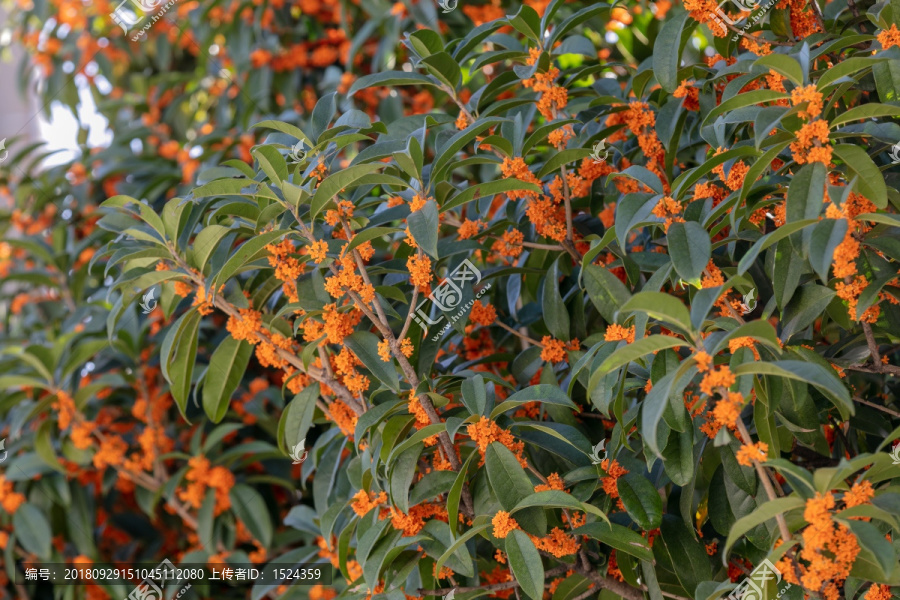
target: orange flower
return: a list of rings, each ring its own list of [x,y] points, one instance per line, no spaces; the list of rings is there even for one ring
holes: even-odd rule
[[[504,178],[514,178],[540,186],[541,184],[540,180],[536,178],[525,163],[523,158],[519,157],[513,158],[506,157],[501,165],[501,171]],[[533,198],[537,197],[537,192],[522,190],[507,191],[507,195],[510,199]]]
[[[605,335],[605,341],[615,341],[624,340],[628,343],[633,343],[635,339],[635,326],[633,325],[627,328],[616,324],[612,324],[607,327]]]
[[[795,88],[791,93],[791,100],[793,107],[803,103],[808,103],[807,109],[797,112],[800,117],[806,119],[810,119],[820,116],[823,106],[823,97],[814,84],[807,85],[809,86]]]
[[[387,494],[383,491],[377,493],[361,490],[353,496],[353,501],[350,506],[356,514],[360,517],[364,516],[372,509],[387,502]]]
[[[685,222],[681,216],[682,208],[678,201],[668,196],[663,196],[652,210],[652,214],[657,217],[665,220],[664,228],[665,232],[673,222]]]
[[[427,256],[421,255],[409,256],[406,264],[410,274],[410,280],[413,285],[421,288],[428,285],[433,280],[431,260]]]
[[[13,515],[26,500],[24,495],[14,491],[14,482],[6,480],[4,475],[0,473],[0,505],[9,515]]]
[[[733,354],[737,352],[737,350],[743,347],[751,349],[756,360],[760,361],[760,355],[755,347],[753,338],[745,336],[729,339],[729,351]]]
[[[563,479],[556,473],[551,473],[547,479],[548,483],[535,486],[535,492],[553,490],[564,491],[565,487]]]
[[[492,519],[493,531],[493,535],[500,539],[504,539],[513,530],[520,529],[520,527],[516,520],[511,517],[508,512],[500,510],[496,514]]]
[[[864,600],[890,600],[893,596],[888,585],[878,584],[876,583],[871,586],[864,597]],[[891,26],[896,29],[895,25]],[[896,45],[900,45],[899,41]]]
[[[738,463],[744,466],[753,466],[754,462],[765,462],[767,459],[768,446],[763,442],[757,442],[756,444],[742,445],[736,454],[736,458]]]
[[[467,219],[460,225],[457,233],[460,239],[468,239],[473,237],[478,234],[479,230],[483,224],[481,221],[475,220],[475,221]]]
[[[326,258],[328,247],[326,242],[320,240],[314,242],[309,246],[308,251],[310,256],[316,264],[323,262]]]
[[[467,432],[469,436],[476,445],[481,456],[481,461],[478,465],[484,464],[484,457],[488,446],[494,442],[498,442],[510,450],[516,457],[522,468],[527,467],[527,462],[524,456],[524,442],[520,441],[516,441],[510,432],[502,428],[493,421],[483,415],[478,422],[471,424],[467,426]]]
[[[694,356],[699,372],[704,373],[708,371],[714,359],[707,353],[703,351],[698,351]]]
[[[844,494],[843,500],[848,508],[869,503],[874,496],[874,489],[870,481],[865,480],[853,485],[849,491]]]
[[[738,392],[729,392],[728,395],[720,399],[713,410],[711,411],[711,415],[715,423],[719,426],[725,426],[730,428],[734,428],[739,417],[743,406],[743,396]]]
[[[553,363],[557,363],[565,361],[567,356],[565,349],[565,344],[563,341],[554,339],[550,336],[543,336],[541,343],[542,347],[541,356],[542,360]]]
[[[552,529],[550,534],[542,538],[532,537],[532,541],[538,549],[549,553],[558,558],[574,554],[578,551],[579,545],[574,538],[566,534],[562,529],[556,527]]]
[[[891,24],[890,28],[881,32],[877,35],[877,39],[884,49],[888,49],[895,46],[900,46],[900,32],[896,24]]]
[[[482,303],[481,300],[475,300],[470,313],[470,320],[476,324],[485,327],[489,326],[495,322],[497,315],[495,307],[489,303]]]
[[[524,238],[523,232],[516,230],[503,232],[502,239],[494,242],[491,249],[496,252],[508,257],[515,258],[521,255],[523,251],[522,245]]]
[[[727,365],[721,365],[714,371],[709,371],[701,381],[700,388],[703,393],[708,395],[712,395],[715,387],[724,387],[726,389],[735,384],[736,378],[731,372]]]

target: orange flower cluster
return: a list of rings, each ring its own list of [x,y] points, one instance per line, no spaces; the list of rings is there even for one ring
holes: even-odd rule
[[[754,344],[754,339],[746,335],[729,340],[729,350],[733,355],[739,348],[748,348],[752,351],[754,356],[758,362],[761,358],[759,353]]]
[[[547,479],[547,484],[540,484],[534,487],[535,491],[536,492],[554,490],[565,491],[565,487],[563,479],[556,473],[551,473]]]
[[[328,410],[325,416],[336,424],[344,435],[351,439],[353,438],[358,418],[355,412],[345,403],[341,400],[335,400],[329,405]]]
[[[679,87],[671,94],[676,98],[684,98],[683,105],[686,110],[693,111],[699,111],[699,90],[691,86],[691,83],[688,79],[680,82]]]
[[[494,526],[494,537],[501,539],[505,539],[513,529],[521,529],[518,522],[509,515],[509,513],[504,510],[499,510],[490,523]]]
[[[355,292],[367,305],[375,299],[375,291],[372,285],[366,284],[362,276],[357,273],[357,263],[352,253],[343,253],[336,262],[340,269],[335,275],[326,279],[325,288],[333,298],[340,298],[347,292]]]
[[[14,491],[14,482],[7,480],[3,474],[0,474],[0,505],[6,513],[12,516],[26,500],[25,495]]]
[[[674,222],[684,222],[684,218],[680,216],[682,212],[682,207],[679,202],[668,196],[663,196],[652,210],[653,215],[665,221],[664,226],[664,231],[668,231],[669,226]]]
[[[575,137],[575,135],[571,125],[567,125],[551,132],[548,137],[549,143],[556,147],[557,150],[561,151],[569,140]]]
[[[523,246],[524,236],[522,232],[517,230],[505,231],[500,240],[496,240],[492,246],[491,250],[507,257],[515,258],[521,255],[523,251]]]
[[[858,315],[857,310],[858,300],[864,289],[868,287],[869,283],[865,275],[858,275],[847,283],[840,281],[837,282],[835,288],[838,297],[847,302],[848,312],[851,319],[867,323],[875,323],[880,315],[880,307],[877,305],[870,306],[862,315]]]
[[[768,445],[763,442],[758,442],[754,444],[743,444],[736,454],[736,458],[738,463],[744,466],[751,467],[755,462],[765,462],[767,459]]]
[[[617,480],[629,472],[629,471],[620,465],[616,460],[604,459],[600,465],[602,470],[606,472],[606,476],[601,478],[601,483],[604,491],[609,497],[617,500],[617,505],[621,511],[625,509],[620,499],[617,484]]]
[[[809,86],[795,88],[791,93],[791,102],[793,106],[797,106],[803,103],[808,103],[806,109],[798,111],[798,117],[809,120],[819,116],[823,108],[823,95],[819,92],[814,84],[807,85]]]
[[[391,353],[389,341],[387,339],[383,339],[378,345],[378,354],[382,361],[387,362],[391,361]],[[408,358],[413,354],[414,350],[413,342],[408,338],[404,338],[400,343],[400,352]]]
[[[736,378],[731,372],[727,365],[720,365],[716,370],[712,370],[706,373],[701,382],[700,389],[704,394],[711,395],[714,393],[714,388],[720,387],[728,388],[735,384]]]
[[[556,111],[564,109],[567,105],[568,95],[566,88],[554,85],[554,81],[559,77],[560,71],[555,67],[550,67],[546,73],[536,73],[534,77],[522,81],[522,85],[526,88],[530,88],[541,94],[537,104],[537,108],[544,118],[550,121],[556,118]]]
[[[856,537],[846,525],[835,523],[830,513],[835,509],[836,503],[834,496],[829,492],[823,495],[817,492],[816,497],[807,500],[803,517],[809,524],[802,532],[803,548],[799,554],[800,560],[795,563],[799,568],[800,576],[798,581],[791,558],[783,558],[776,565],[789,583],[802,585],[806,589],[823,596],[827,600],[836,600],[841,597],[840,587],[849,575],[852,566],[860,550]]]
[[[693,357],[697,364],[698,372],[704,373],[708,371],[713,362],[713,358],[707,353],[702,351],[696,353]]]
[[[459,227],[458,234],[459,239],[469,239],[477,235],[480,229],[483,225],[482,221],[466,219]]]
[[[544,361],[555,364],[567,360],[566,346],[563,341],[554,339],[550,336],[544,336],[541,341],[542,349],[540,357]]]
[[[891,24],[890,28],[883,31],[876,36],[879,42],[885,50],[895,46],[900,47],[900,32],[896,24]]]
[[[101,440],[99,448],[92,458],[94,467],[99,470],[102,470],[109,466],[121,466],[125,460],[125,454],[128,449],[127,443],[118,436],[113,435],[105,437]]]
[[[711,412],[711,416],[716,426],[716,432],[722,425],[734,430],[743,407],[744,399],[742,394],[738,392],[729,392],[728,395],[721,398]]]
[[[607,127],[622,123],[637,137],[638,144],[647,160],[645,167],[656,174],[663,183],[664,189],[668,191],[668,185],[664,169],[665,159],[665,151],[656,133],[656,115],[646,102],[632,101],[626,110],[613,113],[607,117],[606,123]],[[620,131],[609,138],[610,142],[627,139],[624,131]]]
[[[523,158],[519,157],[512,158],[506,157],[501,165],[501,171],[505,179],[514,178],[527,182],[532,183],[540,187],[542,182],[533,174],[525,163]],[[539,193],[526,190],[514,190],[506,193],[510,199],[536,198]]]
[[[406,263],[410,273],[410,280],[411,284],[418,287],[422,290],[429,285],[433,277],[431,260],[423,254],[409,257]]]
[[[362,312],[356,309],[345,312],[340,312],[335,304],[329,304],[324,307],[323,312],[324,326],[323,330],[327,337],[328,343],[335,344],[341,344],[346,337],[353,333],[355,326],[362,320]]]
[[[226,330],[237,340],[242,340],[247,341],[252,344],[256,344],[260,341],[257,334],[264,331],[262,324],[262,316],[260,312],[256,311],[251,308],[239,309],[239,315],[235,316],[230,316],[226,324]]]
[[[326,211],[325,219],[328,224],[333,227],[337,225],[343,219],[347,219],[352,218],[354,211],[354,207],[351,201],[342,200],[337,203],[337,209]]]
[[[308,249],[308,253],[315,263],[319,264],[324,261],[327,257],[328,246],[326,242],[321,240],[312,242]]]
[[[475,300],[471,309],[469,317],[472,323],[485,327],[492,325],[497,320],[497,315],[496,308],[489,303],[484,303],[480,300]]]
[[[481,457],[480,465],[484,464],[485,453],[489,445],[494,442],[498,442],[510,450],[516,457],[519,463],[523,468],[527,467],[527,462],[524,456],[524,442],[516,440],[509,431],[502,428],[489,418],[482,416],[478,422],[471,424],[467,426],[467,432],[469,436],[476,445]]]
[[[216,503],[214,513],[217,516],[229,509],[231,505],[229,493],[235,484],[235,479],[233,473],[225,467],[221,466],[211,467],[210,461],[203,455],[191,457],[188,462],[188,470],[184,478],[189,482],[184,490],[179,490],[178,495],[181,500],[186,502],[194,508],[200,508],[203,503],[208,487],[214,490]]]
[[[353,497],[353,501],[351,505],[352,510],[360,517],[364,516],[374,508],[387,502],[387,493],[383,491],[377,493],[360,490]]]
[[[718,5],[714,0],[685,0],[684,7],[689,13],[690,17],[699,22],[707,25],[715,37],[725,37],[729,34],[729,30],[724,26],[724,22],[717,17],[714,21],[713,17],[717,15]]]
[[[743,186],[746,175],[749,170],[749,166],[743,161],[739,160],[732,165],[727,175],[725,172],[725,164],[720,164],[713,168],[713,172],[717,174],[729,189],[733,191],[740,190]],[[714,156],[726,152],[725,148],[720,147],[715,151]],[[709,197],[715,198],[720,195],[712,190]],[[699,188],[704,184],[696,186]]]
[[[633,343],[635,339],[635,326],[633,325],[629,327],[624,327],[617,324],[612,324],[607,327],[605,334],[605,341],[617,341],[624,340],[628,343]]]
[[[67,429],[77,414],[77,410],[73,398],[65,392],[61,390],[57,392],[57,401],[51,405],[53,409],[57,411],[58,415],[58,426],[60,431]]]
[[[393,507],[390,508],[391,524],[393,528],[403,532],[403,537],[411,537],[417,535],[425,526],[426,519],[433,518],[446,522],[448,521],[448,514],[446,509],[442,504],[436,503],[421,503],[410,508],[409,513],[405,513]]]
[[[419,210],[425,206],[430,198],[421,195],[416,193],[413,198],[410,202],[410,211],[415,212]]]
[[[566,239],[567,231],[565,216],[565,209],[561,200],[544,196],[530,201],[526,210],[526,214],[538,234],[556,241],[561,242]],[[569,173],[570,178],[578,176]],[[555,181],[560,181],[561,186],[561,181],[558,176]]]
[[[795,161],[800,164],[820,162],[827,167],[831,161],[833,149],[829,142],[829,123],[821,118],[817,120],[804,124],[797,133],[797,141],[791,143],[790,147]]]

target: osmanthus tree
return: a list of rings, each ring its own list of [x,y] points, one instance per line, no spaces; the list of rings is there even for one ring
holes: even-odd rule
[[[156,208],[131,196],[115,195],[96,213],[96,227],[115,236],[84,261],[112,278],[108,292],[72,304],[62,330],[21,342],[0,375],[17,440],[0,483],[7,571],[17,556],[90,560],[169,556],[183,562],[330,560],[338,574],[333,588],[255,586],[251,597],[349,598],[455,596],[576,600],[584,598],[715,598],[726,594],[766,559],[779,570],[782,583],[768,582],[767,596],[886,599],[900,586],[898,468],[889,452],[900,431],[896,384],[898,311],[898,173],[891,145],[898,139],[898,4],[802,4],[787,0],[745,20],[716,18],[713,4],[625,11],[605,5],[520,7],[455,37],[424,27],[404,37],[406,68],[370,74],[319,100],[302,126],[271,118],[254,125],[265,139],[249,149],[253,162],[227,161],[193,190]],[[416,116],[383,111],[374,122],[358,98],[384,89],[425,91],[440,109]],[[147,543],[153,523],[185,525],[186,540],[173,528]],[[286,455],[306,447],[309,458],[294,468]],[[52,262],[52,250],[34,242],[27,250]],[[52,213],[21,227],[52,224]],[[86,594],[103,598],[108,591],[91,585]]]

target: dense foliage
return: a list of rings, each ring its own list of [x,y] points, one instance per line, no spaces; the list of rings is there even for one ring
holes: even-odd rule
[[[296,5],[178,6],[179,22],[160,21],[139,45],[103,19],[110,6],[55,3],[19,7],[20,32],[53,83],[67,61],[95,79],[93,89],[114,133],[112,144],[65,168],[37,171],[29,148],[10,159],[9,188],[16,208],[2,217],[3,337],[0,408],[9,455],[0,478],[0,540],[8,578],[21,558],[84,564],[107,561],[246,562],[328,560],[338,571],[334,587],[254,586],[252,597],[400,600],[455,593],[455,598],[717,598],[728,593],[766,558],[784,578],[768,597],[887,600],[900,584],[900,472],[898,391],[900,310],[899,124],[900,4],[783,0],[722,19],[713,0],[589,5],[462,6],[439,24],[434,5],[352,6],[304,0]],[[116,591],[95,585],[55,590],[57,597],[115,598]],[[50,13],[56,15],[53,35],[37,35]],[[363,23],[351,36],[342,23]]]

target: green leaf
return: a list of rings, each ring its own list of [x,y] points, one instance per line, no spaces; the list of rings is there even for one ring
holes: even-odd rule
[[[805,227],[818,223],[817,218],[793,223],[786,223],[774,231],[758,239],[744,255],[738,263],[737,274],[742,275],[752,266],[760,252],[764,250],[795,232],[799,231]]]
[[[525,532],[514,528],[505,539],[505,549],[508,556],[510,569],[525,595],[535,600],[542,600],[543,596],[545,574],[543,564],[539,553],[531,540]]]
[[[797,496],[788,496],[765,502],[751,513],[737,520],[732,526],[727,538],[722,554],[723,564],[727,563],[730,549],[739,538],[758,525],[788,511],[797,509],[805,506],[805,500]]]
[[[684,589],[693,597],[695,591],[699,583],[712,579],[713,575],[709,557],[703,547],[697,541],[681,520],[671,515],[666,515],[660,526],[660,537],[668,553],[676,566],[675,574]]]
[[[490,418],[492,419],[509,410],[530,402],[539,402],[568,407],[573,409],[577,409],[576,405],[562,389],[555,385],[545,384],[540,384],[526,388],[515,393],[493,409]],[[466,386],[468,379],[463,384],[463,393],[465,394]],[[476,380],[480,377],[476,375]]]
[[[359,164],[342,169],[325,178],[319,185],[310,202],[310,215],[314,219],[328,202],[334,199],[341,191],[351,187],[353,183],[364,177],[377,171],[384,167],[382,162]],[[364,77],[356,82],[362,81]]]
[[[811,265],[824,283],[829,281],[828,275],[833,259],[834,251],[844,238],[848,228],[848,223],[846,219],[823,219],[816,224],[810,237],[808,258]]]
[[[654,561],[652,551],[645,538],[634,531],[616,523],[606,523],[597,521],[585,524],[571,533],[578,535],[587,535],[619,551],[624,552],[641,560]]]
[[[282,121],[272,120],[265,120],[251,126],[251,129],[256,128],[261,128],[272,129],[289,135],[299,140],[302,140],[306,143],[307,147],[312,147],[316,145],[301,129],[291,124]]]
[[[366,368],[389,388],[399,393],[399,385],[398,376],[393,361],[384,362],[378,354],[379,337],[368,331],[356,331],[345,339],[345,343],[361,361]]]
[[[580,161],[591,155],[592,150],[588,148],[570,148],[554,153],[544,164],[537,175],[537,179],[541,179],[563,166],[572,162]]]
[[[898,112],[898,107],[893,105],[873,103],[868,103],[862,105],[853,107],[835,116],[830,123],[830,128],[835,128],[842,124],[858,120],[866,120],[884,117],[895,117]]]
[[[644,477],[631,473],[617,480],[618,492],[624,506],[629,515],[641,529],[648,530],[657,528],[661,524],[663,507],[661,498],[656,488]]]
[[[754,66],[759,66],[775,71],[791,80],[797,86],[801,86],[803,82],[803,72],[799,63],[794,57],[783,54],[777,54],[773,53],[759,58],[754,62]]]
[[[498,442],[493,442],[488,447],[485,453],[485,465],[491,489],[504,510],[508,512],[514,509],[518,503],[534,493],[534,486],[525,471],[511,451]],[[544,535],[546,528],[546,518],[542,509],[537,507],[523,509],[522,514],[518,519],[521,526],[528,531],[535,534]]]
[[[632,296],[620,309],[620,313],[642,312],[658,320],[671,324],[692,335],[692,329],[689,312],[682,302],[676,298],[668,294],[660,292],[645,291]]]
[[[670,254],[675,270],[681,278],[695,286],[699,287],[701,277],[711,257],[711,244],[708,233],[698,222],[689,221],[684,223],[676,222],[671,224],[667,233]]]
[[[678,9],[670,18],[665,20],[653,44],[653,71],[662,88],[670,94],[679,86],[678,71],[680,65],[682,34],[689,16],[687,12]]]
[[[259,163],[260,167],[269,178],[280,186],[289,177],[286,161],[279,151],[272,146],[263,145],[254,148],[253,153]]]
[[[52,544],[52,534],[50,525],[43,512],[37,506],[25,501],[16,511],[12,517],[13,532],[25,550],[43,560],[49,560],[51,556]]]
[[[216,423],[220,422],[227,412],[232,395],[240,383],[254,350],[252,345],[245,341],[240,341],[228,335],[212,354],[202,390],[202,402],[204,410],[212,422]]]
[[[832,369],[827,369],[816,363],[810,363],[798,360],[784,360],[773,362],[758,362],[745,363],[733,368],[732,372],[738,376],[746,374],[771,375],[802,381],[816,386],[820,392],[832,401],[845,419],[854,413],[854,406],[848,391]]]
[[[455,91],[461,80],[461,73],[459,65],[447,52],[442,51],[429,55],[423,59],[422,63],[430,73],[450,89]]]
[[[244,524],[257,541],[267,548],[271,546],[273,531],[272,522],[264,500],[260,493],[248,485],[238,483],[231,489],[230,496],[232,507],[235,514]]]
[[[849,180],[856,176],[856,189],[864,196],[879,208],[883,209],[887,207],[888,198],[886,185],[882,174],[880,170],[862,147],[846,144],[839,144],[834,146],[834,154],[847,165],[849,172],[847,178]]]
[[[443,170],[450,165],[457,153],[485,130],[503,123],[506,119],[495,117],[481,118],[465,129],[456,133],[440,147],[436,151],[436,155],[432,165],[432,186],[445,179]],[[447,210],[442,207],[442,211]]]
[[[274,230],[276,231],[266,232],[244,242],[225,263],[220,271],[215,274],[214,281],[211,287],[216,290],[220,284],[224,283],[230,278],[239,272],[248,263],[256,259],[268,254],[265,250],[265,246],[276,241],[286,235],[285,231]]]
[[[570,339],[569,331],[570,327],[569,315],[559,289],[559,272],[558,261],[553,261],[544,280],[542,300],[543,317],[549,331],[554,338],[566,341]]]
[[[398,232],[404,230],[394,227],[369,227],[369,228],[358,231],[354,236],[347,249],[348,252],[368,241],[379,238],[383,236]]]
[[[512,452],[500,443],[494,441],[488,447],[485,453],[485,464],[492,489],[496,495],[502,508],[507,512],[513,510],[520,501],[534,493],[534,487],[524,470]]]
[[[541,25],[540,27],[541,20],[539,15],[534,9],[527,5],[523,4],[515,16],[506,16],[510,25],[519,32],[528,37],[536,42],[540,42],[542,36]]]
[[[662,335],[652,335],[637,340],[618,349],[603,362],[592,374],[591,380],[595,377],[601,377],[618,368],[651,353],[668,348],[679,347],[687,345],[684,340],[670,336]]]
[[[187,313],[177,328],[175,338],[168,348],[171,353],[164,353],[162,357],[166,365],[164,376],[170,384],[170,392],[182,415],[187,421],[186,412],[187,403],[191,387],[193,373],[196,361],[199,327],[202,317],[198,311],[194,310]]]
[[[430,78],[422,74],[402,71],[386,71],[361,77],[355,81],[347,93],[348,97],[354,95],[357,91],[371,87],[390,87],[406,85],[427,85],[437,87],[436,83]]]
[[[726,114],[739,108],[787,98],[790,97],[786,93],[769,90],[755,90],[749,92],[738,94],[722,103],[710,111],[705,117],[702,122],[701,127],[715,121],[718,116]]]
[[[436,203],[432,200],[428,200],[424,206],[418,210],[411,213],[407,219],[409,229],[418,245],[425,253],[438,260],[438,254],[437,245],[438,241],[439,221],[438,209]]]
[[[528,191],[541,193],[542,189],[535,184],[527,182],[514,178],[505,179],[472,185],[455,195],[449,198],[440,208],[440,212],[443,213],[463,205],[477,198],[488,197],[513,191]]]
[[[788,189],[786,204],[786,223],[794,223],[817,219],[823,209],[823,203],[827,173],[823,164],[817,162],[811,164],[803,165],[793,178]],[[803,244],[799,244],[799,238],[793,243],[796,250],[806,249],[813,230],[807,229],[802,234]]]
[[[308,431],[311,427],[316,407],[316,400],[320,394],[319,383],[314,383],[299,392],[287,406],[283,412],[278,424],[277,437],[278,447],[284,449],[289,456],[294,446],[306,439]]]
[[[604,267],[593,265],[587,265],[584,269],[584,287],[590,299],[607,323],[614,323],[616,314],[620,309],[631,297],[631,293],[619,279]]]
[[[206,227],[197,234],[189,251],[192,264],[202,273],[210,257],[224,237],[230,233],[234,233],[236,230],[219,225],[211,225]]]

